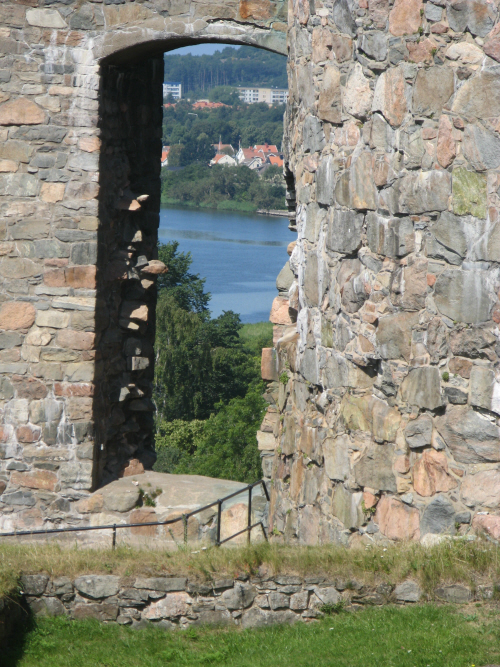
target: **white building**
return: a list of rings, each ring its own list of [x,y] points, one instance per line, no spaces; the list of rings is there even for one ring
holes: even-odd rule
[[[231,156],[226,154],[222,154],[218,153],[209,163],[211,165],[217,164],[219,165],[235,167],[237,164],[236,159]]]
[[[288,99],[288,89],[266,88],[246,88],[240,87],[238,90],[240,100],[248,104],[257,103],[265,103],[270,105],[279,104],[285,104]]]
[[[182,98],[182,84],[179,82],[163,82],[163,96],[165,100],[170,93],[174,99],[179,100]]]

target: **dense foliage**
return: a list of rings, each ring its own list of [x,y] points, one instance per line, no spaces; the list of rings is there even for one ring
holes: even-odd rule
[[[269,331],[248,342],[239,335],[242,327],[238,314],[228,311],[216,318],[211,318],[208,308],[210,295],[204,292],[204,280],[190,272],[191,254],[179,252],[177,241],[159,247],[159,257],[169,268],[169,272],[158,280],[155,388],[155,400],[157,407],[157,444],[158,460],[154,469],[165,472],[200,474],[252,482],[260,476],[260,464],[256,441],[256,434],[266,405],[262,397],[263,387],[259,373],[259,350],[269,342]]]
[[[245,166],[231,167],[216,165],[209,167],[203,164],[193,164],[179,171],[162,170],[162,202],[165,203],[207,207],[222,210],[227,209],[247,211],[278,209],[285,209],[285,189],[283,182],[281,169],[277,167],[269,167],[262,176]]]
[[[225,144],[232,144],[236,151],[240,142],[242,146],[248,146],[267,143],[274,144],[280,149],[283,133],[283,116],[285,108],[282,104],[270,107],[264,103],[246,104],[239,102],[234,106],[227,106],[214,109],[193,109],[193,105],[185,99],[172,106],[164,108],[163,119],[163,144],[173,146],[177,144],[186,145],[191,142],[209,144],[216,144],[220,140]],[[169,166],[176,166],[172,163],[169,155]],[[207,161],[214,155],[212,150]]]
[[[243,47],[237,48],[226,46],[214,54],[201,56],[166,54],[164,58],[164,65],[165,81],[174,81],[182,83],[184,94],[206,96],[206,91],[217,86],[254,86],[287,88],[286,57],[252,47]]]

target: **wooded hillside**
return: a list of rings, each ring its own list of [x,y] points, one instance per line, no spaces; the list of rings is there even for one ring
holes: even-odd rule
[[[202,91],[207,91],[214,87],[222,85],[237,86],[251,86],[287,88],[286,57],[253,47],[243,47],[237,48],[228,46],[212,55],[205,55],[201,56],[166,54],[164,58],[165,66],[165,81],[172,81],[181,82],[183,87],[183,95],[197,90]]]

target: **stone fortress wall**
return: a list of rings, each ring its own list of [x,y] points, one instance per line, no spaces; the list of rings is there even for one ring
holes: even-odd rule
[[[155,256],[158,223],[162,53],[169,48],[204,41],[251,44],[285,54],[288,47],[290,99],[285,120],[286,175],[292,228],[297,234],[289,263],[278,279],[280,295],[273,305],[275,348],[264,355],[264,375],[275,383],[268,394],[272,403],[259,434],[265,472],[271,479],[270,527],[274,535],[305,543],[389,539],[431,539],[436,533],[468,531],[470,524],[500,537],[500,444],[497,340],[500,305],[498,199],[500,156],[500,41],[498,2],[474,1],[369,0],[299,1],[286,4],[260,0],[215,4],[162,0],[138,1],[14,0],[0,4],[0,530],[86,524],[90,518],[77,509],[92,489],[152,464],[152,381],[156,275],[164,269]]]
[[[152,394],[156,277],[165,268],[157,259],[156,248],[159,219],[163,51],[188,43],[208,41],[258,45],[282,53],[286,51],[286,13],[283,2],[255,5],[251,2],[202,3],[154,1],[2,0],[0,10],[0,531],[89,524],[92,512],[82,503],[91,491],[122,475],[140,472],[154,463]]]
[[[279,383],[279,397],[265,418],[259,440],[268,471],[272,465],[271,531],[289,540],[307,544],[369,542],[382,538],[433,541],[442,533],[464,534],[472,527],[500,538],[500,379],[499,375],[500,263],[500,38],[499,3],[480,0],[422,2],[418,0],[329,0],[290,3],[288,36],[290,100],[286,115],[286,162],[294,177],[297,237],[289,263],[277,281],[281,292],[270,316],[282,331],[276,349],[278,366],[273,365],[273,351],[264,352],[263,375]]]

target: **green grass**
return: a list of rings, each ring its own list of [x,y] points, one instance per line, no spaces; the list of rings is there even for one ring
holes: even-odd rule
[[[244,324],[239,332],[240,339],[245,346],[246,347],[254,351],[254,353],[260,356],[262,347],[272,347],[273,335],[273,327],[272,322],[261,322],[250,324]]]
[[[314,623],[249,630],[192,628],[186,631],[166,632],[158,628],[136,630],[90,621],[70,621],[63,618],[43,619],[3,658],[2,667],[174,667],[184,665],[215,665],[225,667],[460,667],[482,666],[500,661],[500,628],[498,610],[487,607],[469,609],[464,614],[452,608],[425,605],[414,607],[392,607],[367,609],[354,614],[345,612]]]

